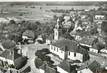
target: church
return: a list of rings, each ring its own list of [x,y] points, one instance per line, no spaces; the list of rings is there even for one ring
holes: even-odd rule
[[[59,18],[57,21],[57,24],[55,25],[54,32],[53,40],[50,44],[50,50],[49,48],[50,52],[51,52],[56,55],[63,60],[65,59],[78,60],[81,62],[83,62],[83,57],[84,51],[80,51],[82,50],[78,48],[78,42],[77,42],[73,40],[68,39],[60,36],[61,30],[59,27]]]

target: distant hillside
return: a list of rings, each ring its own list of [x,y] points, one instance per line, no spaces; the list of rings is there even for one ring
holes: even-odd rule
[[[63,6],[92,6],[93,5],[98,6],[103,4],[107,4],[107,2],[93,2],[89,1],[91,2],[1,2],[0,5],[5,5],[3,4],[12,5],[42,5],[53,6],[57,5],[58,6],[62,5],[61,6],[65,5]]]

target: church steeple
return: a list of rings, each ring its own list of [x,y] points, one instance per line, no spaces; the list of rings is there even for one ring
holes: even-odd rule
[[[59,17],[57,20],[57,24],[55,25],[54,32],[54,40],[58,40],[59,38]]]
[[[56,29],[59,29],[59,17],[57,20],[57,24],[55,26]]]

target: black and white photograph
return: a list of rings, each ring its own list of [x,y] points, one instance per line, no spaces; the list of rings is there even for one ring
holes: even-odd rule
[[[0,73],[107,73],[107,1],[93,0],[92,1],[88,0],[57,0],[51,0],[53,1],[47,0],[16,0],[0,0]]]

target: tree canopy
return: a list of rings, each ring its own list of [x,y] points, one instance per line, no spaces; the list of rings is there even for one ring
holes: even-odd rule
[[[43,61],[39,58],[35,58],[35,65],[38,69],[43,63]]]
[[[16,47],[16,43],[14,41],[8,40],[4,40],[2,43],[3,47],[6,49],[12,49]]]

